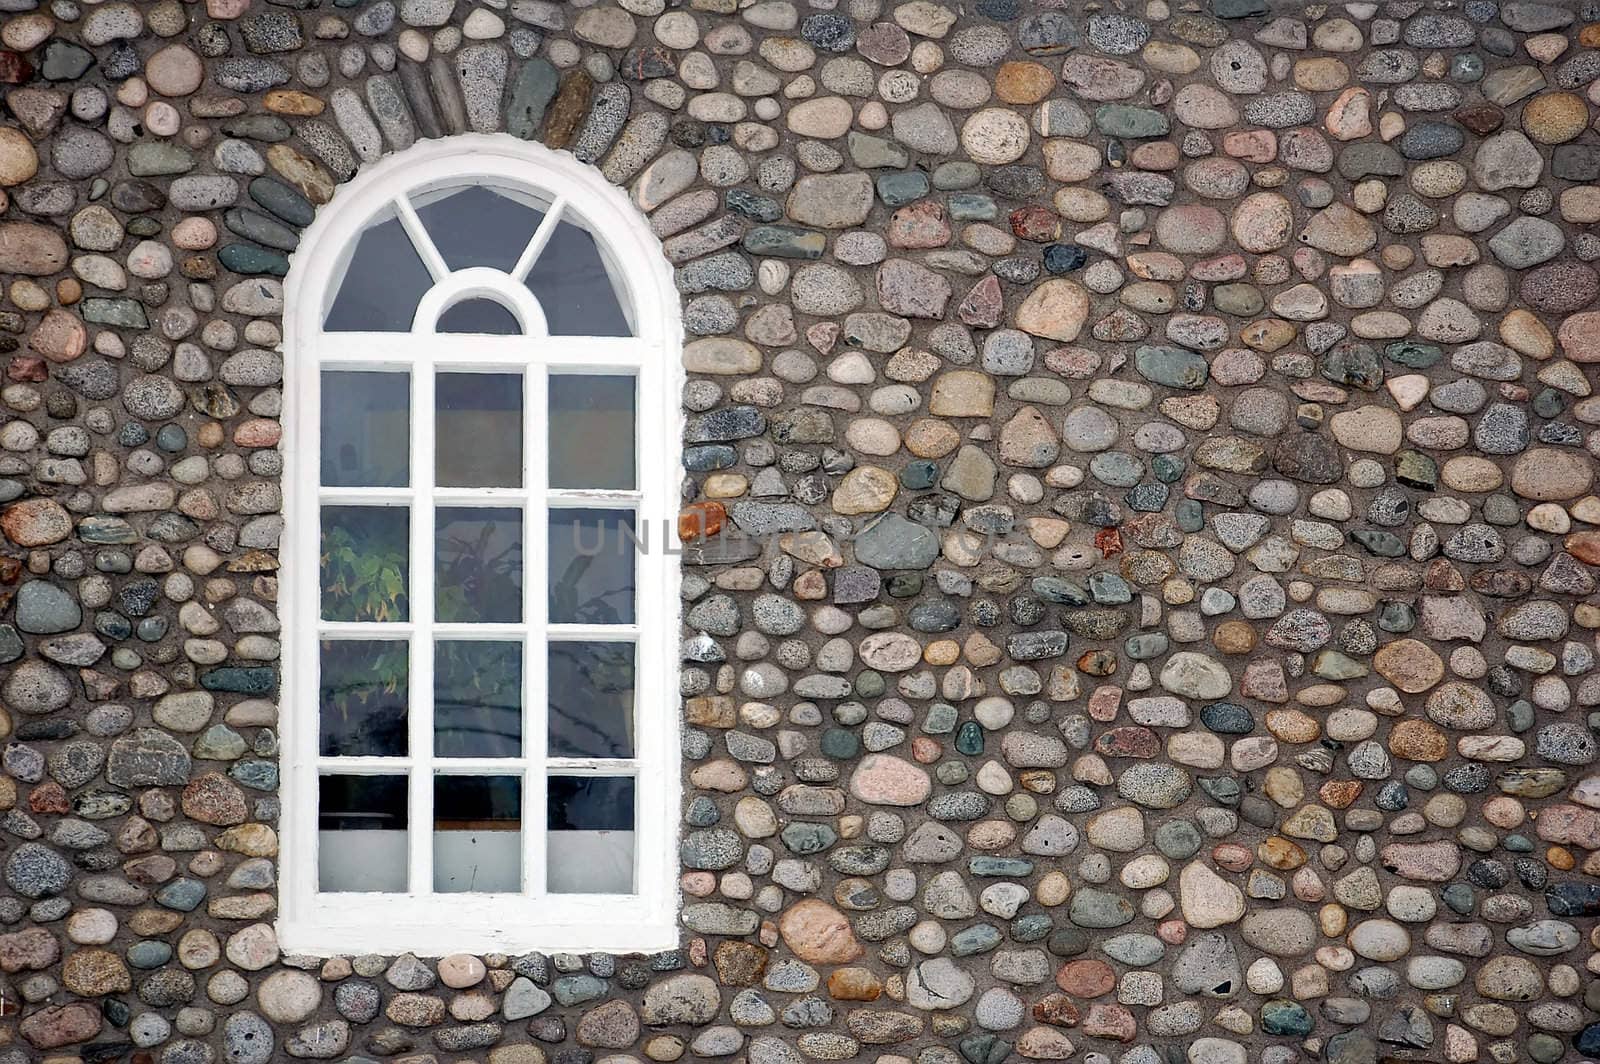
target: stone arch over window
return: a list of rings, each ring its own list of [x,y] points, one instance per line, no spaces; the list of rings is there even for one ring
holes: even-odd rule
[[[281,941],[294,951],[645,950],[675,946],[675,844],[679,751],[675,671],[678,557],[667,550],[679,470],[681,330],[677,297],[659,243],[623,193],[573,156],[499,134],[427,141],[373,163],[340,189],[304,234],[285,283],[286,526],[280,611],[286,623]]]

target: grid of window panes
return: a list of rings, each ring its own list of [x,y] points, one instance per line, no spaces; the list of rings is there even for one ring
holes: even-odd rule
[[[630,894],[635,891],[637,571],[637,377],[614,364],[603,371],[563,362],[561,336],[632,336],[626,304],[583,220],[530,190],[457,187],[419,193],[381,213],[364,228],[324,320],[319,403],[318,889],[325,892]],[[440,313],[432,337],[409,332],[417,302],[446,272],[488,266],[531,291],[545,313],[551,337],[524,338],[515,314],[491,298],[464,299]],[[429,355],[459,334],[472,334],[484,356],[466,364]],[[377,360],[351,357],[348,350],[376,342],[389,354]]]

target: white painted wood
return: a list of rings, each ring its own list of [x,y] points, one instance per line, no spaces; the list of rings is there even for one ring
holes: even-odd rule
[[[370,952],[650,951],[676,947],[679,732],[676,661],[679,576],[673,529],[681,431],[681,328],[677,295],[658,241],[621,191],[569,155],[503,135],[465,135],[423,143],[373,164],[342,188],[305,233],[286,282],[285,530],[280,604],[286,637],[280,725],[284,739],[278,937],[285,950],[318,955]],[[434,758],[431,712],[433,639],[521,639],[524,650],[524,752],[517,758]],[[412,379],[411,485],[404,488],[321,488],[318,446],[321,368],[407,371]],[[637,555],[636,625],[548,625],[546,621],[546,508],[595,505],[634,508],[644,544]],[[407,757],[321,757],[318,748],[318,642],[381,636],[407,640],[412,648]],[[410,775],[408,892],[393,894],[318,891],[318,775],[334,770],[349,775]],[[432,776],[436,773],[517,774],[523,778],[522,893],[433,893]],[[635,759],[549,758],[546,747],[544,656],[547,639],[599,638],[636,644]],[[546,892],[544,778],[553,769],[564,775],[635,776],[634,894],[579,895]],[[396,623],[324,622],[319,618],[320,505],[408,506],[411,510],[410,620]],[[522,510],[524,525],[523,619],[510,624],[441,624],[433,622],[433,513],[438,505],[507,506]],[[523,484],[509,489],[436,488],[434,474],[433,382],[435,369],[516,371],[524,376]],[[548,489],[545,410],[548,373],[625,373],[637,376],[636,491],[573,491]],[[392,207],[435,283],[414,309],[410,333],[322,333],[321,323],[362,229],[373,216]],[[549,337],[543,308],[522,283],[563,219],[584,225],[598,237],[635,326],[635,337]],[[551,206],[510,274],[479,267],[450,272],[414,209],[446,188],[482,182]],[[438,316],[471,297],[492,299],[509,309],[525,329],[522,336],[435,335]],[[606,858],[614,864],[623,833],[612,831]]]

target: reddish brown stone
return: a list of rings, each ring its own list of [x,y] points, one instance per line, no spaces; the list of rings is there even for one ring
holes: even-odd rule
[[[24,56],[17,52],[9,50],[0,50],[0,83],[16,85],[26,83],[34,75],[34,67]]]
[[[14,381],[36,383],[46,380],[48,376],[48,370],[43,358],[30,355],[18,355],[11,360],[7,367],[7,378]]]
[[[1142,726],[1130,725],[1109,730],[1096,737],[1095,748],[1097,753],[1110,757],[1153,758],[1160,754],[1162,747],[1161,738],[1152,730]]]
[[[1318,791],[1320,800],[1330,808],[1341,809],[1349,808],[1361,794],[1365,786],[1360,780],[1331,780],[1322,784]]]
[[[1116,986],[1116,973],[1107,963],[1093,959],[1081,959],[1066,963],[1056,972],[1055,981],[1060,989],[1076,998],[1085,999],[1100,997],[1110,992]]]
[[[1474,104],[1458,109],[1453,115],[1456,121],[1479,136],[1484,136],[1500,128],[1504,120],[1504,113],[1497,107],[1486,102]]]
[[[1053,211],[1039,206],[1027,206],[1012,212],[1009,217],[1010,226],[1014,235],[1021,239],[1039,243],[1050,243],[1060,239],[1063,231],[1061,218]]]
[[[63,815],[70,812],[70,800],[65,790],[60,784],[53,781],[48,781],[30,790],[28,797],[28,805],[31,812],[39,814],[52,814]]]
[[[1069,997],[1062,993],[1051,993],[1042,998],[1032,1006],[1032,1016],[1036,1021],[1054,1026],[1071,1027],[1076,1026],[1080,1019],[1080,1012],[1077,1006]]]
[[[688,542],[705,539],[716,535],[722,530],[726,516],[726,510],[722,503],[714,501],[691,503],[682,510],[678,519],[678,536],[681,542]]]
[[[183,811],[189,818],[208,824],[226,826],[243,823],[248,818],[248,804],[242,789],[218,772],[204,774],[190,782],[184,789],[181,802]]]

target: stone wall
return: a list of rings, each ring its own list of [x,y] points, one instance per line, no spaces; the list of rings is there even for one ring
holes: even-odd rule
[[[254,1064],[288,1058],[584,1063],[600,1059],[995,1063],[1017,1058],[1127,1064],[1571,1060],[1600,1054],[1600,782],[1596,761],[1600,410],[1599,254],[1600,4],[1397,0],[1275,7],[1259,0],[753,2],[483,0],[1,2],[0,529],[0,701],[3,705],[0,1059]],[[282,276],[299,230],[363,164],[415,141],[469,130],[543,140],[625,186],[663,240],[686,305],[686,525],[713,533],[685,552],[683,930],[680,949],[651,956],[291,957],[274,941],[280,433]]]

